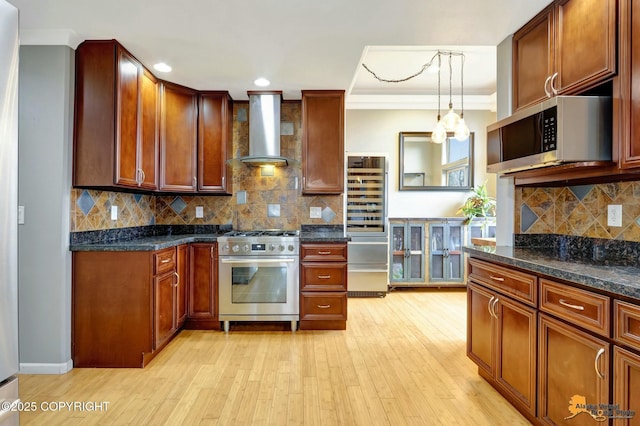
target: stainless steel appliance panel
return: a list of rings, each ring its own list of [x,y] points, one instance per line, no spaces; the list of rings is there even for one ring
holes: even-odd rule
[[[0,399],[11,400],[17,399],[17,380],[13,376],[19,370],[18,351],[18,299],[17,276],[17,246],[18,131],[18,10],[4,0],[0,0],[0,207],[0,279]],[[8,413],[1,413],[0,419],[4,420],[3,416],[8,417]]]

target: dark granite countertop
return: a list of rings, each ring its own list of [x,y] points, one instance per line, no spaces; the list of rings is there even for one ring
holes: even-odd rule
[[[70,244],[70,251],[154,251],[183,244],[195,242],[216,242],[219,235],[215,234],[193,234],[165,235],[144,237],[130,240],[90,243]]]
[[[549,248],[528,248],[505,246],[490,247],[490,246],[474,247],[466,246],[462,250],[474,257],[498,262],[552,277],[577,283],[587,287],[640,300],[640,268],[635,266],[620,266],[580,260],[567,260],[557,255]]]
[[[302,225],[300,233],[300,243],[339,243],[348,242],[350,239],[345,233],[343,225],[334,226],[336,225],[329,225],[325,226],[321,225]]]

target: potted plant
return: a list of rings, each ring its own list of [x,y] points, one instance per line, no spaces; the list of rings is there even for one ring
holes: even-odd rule
[[[475,187],[472,194],[468,196],[463,205],[456,213],[463,214],[465,218],[464,225],[468,224],[474,217],[482,217],[495,216],[496,200],[492,197],[487,195],[486,182]]]

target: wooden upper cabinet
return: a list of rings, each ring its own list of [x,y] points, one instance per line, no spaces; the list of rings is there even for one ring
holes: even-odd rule
[[[197,164],[196,160],[197,132],[197,92],[186,87],[163,81],[160,85],[161,114],[160,125],[160,191],[193,192],[197,190]]]
[[[515,110],[534,104],[548,97],[565,94],[577,94],[595,86],[614,76],[617,71],[617,0],[557,0],[553,4],[546,8],[522,28],[515,33],[513,39],[513,106]]]
[[[513,106],[514,110],[536,103],[548,98],[548,84],[553,71],[553,20],[554,14],[552,4],[521,29],[514,34],[513,39]]]
[[[84,41],[76,51],[75,116],[74,131],[74,187],[118,187],[156,189],[158,139],[157,134],[157,88],[154,77],[128,52],[114,40]]]
[[[227,194],[232,193],[232,167],[228,162],[233,154],[232,144],[233,112],[232,99],[227,92],[200,92],[198,107],[198,191]]]
[[[302,154],[302,194],[341,194],[344,190],[344,91],[302,90],[302,129],[303,133]]]
[[[637,101],[640,97],[640,0],[625,0],[620,2],[620,50],[619,54],[620,70],[617,88],[619,93],[619,98],[616,102],[618,109],[618,120],[613,127],[618,129],[617,138],[621,144],[618,154],[618,164],[620,168],[627,169],[640,167],[640,105]]]

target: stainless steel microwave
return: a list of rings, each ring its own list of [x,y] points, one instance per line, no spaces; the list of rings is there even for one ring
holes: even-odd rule
[[[612,102],[610,97],[602,96],[556,96],[541,103],[519,111],[510,116],[487,127],[487,171],[493,173],[505,173],[573,162],[603,161],[612,160]]]

